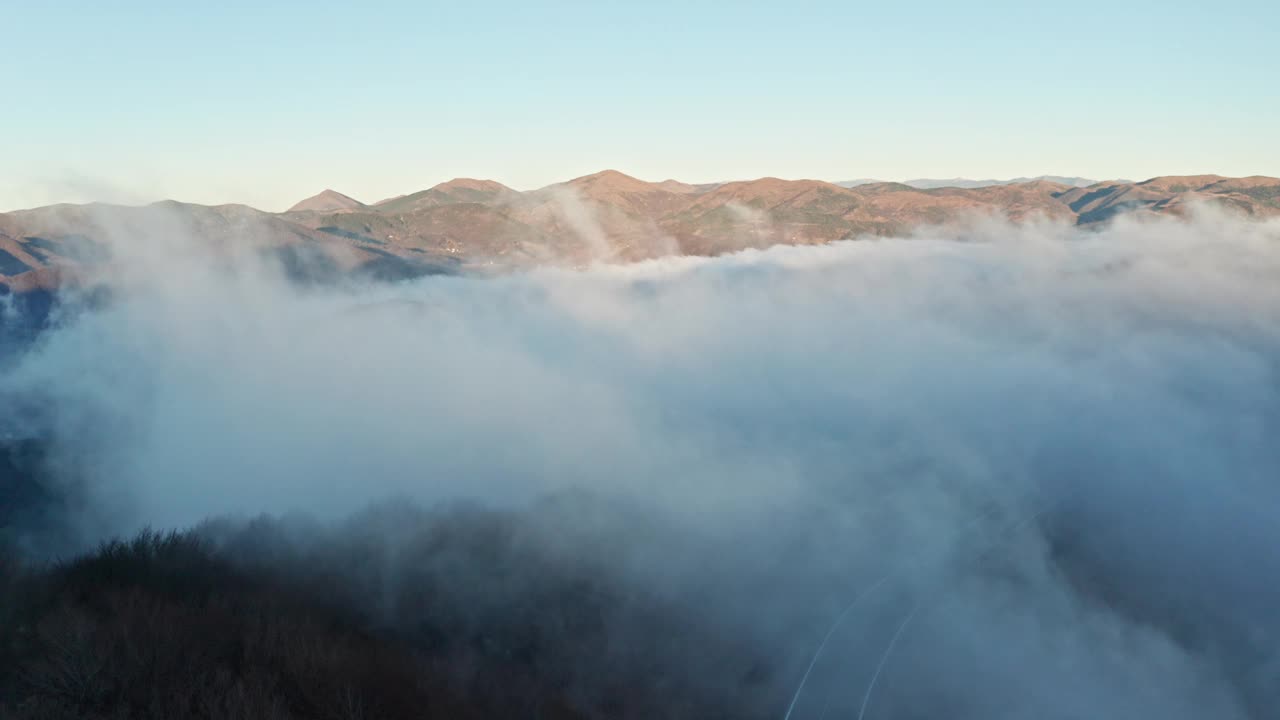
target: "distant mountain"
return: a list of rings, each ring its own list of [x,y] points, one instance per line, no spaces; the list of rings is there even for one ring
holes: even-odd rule
[[[882,183],[886,181],[872,178],[862,178],[858,179],[837,182],[836,184],[842,187],[849,188],[853,188],[864,185]]]
[[[970,189],[1004,185],[1022,184],[1037,181],[1046,181],[1076,187],[1086,187],[1097,182],[1086,178],[1045,175],[1032,178],[1023,177],[1007,180],[975,180],[959,178],[945,179],[929,179],[925,178],[904,181],[902,184],[918,189],[935,189],[947,187]],[[864,178],[837,183],[844,187],[851,188],[876,183],[881,181]]]
[[[950,179],[922,179],[908,180],[904,184],[920,189],[933,189],[945,187],[954,187],[971,189],[987,187],[1020,184],[1037,181],[1045,181],[1075,187],[1084,187],[1095,184],[1094,180],[1076,177],[1048,176],[1040,176],[1032,178],[1023,177],[1007,180],[971,180],[958,178]]]
[[[911,181],[947,184],[923,189],[912,184],[858,180],[841,185],[815,180],[758,179],[697,186],[676,181],[647,182],[612,169],[522,193],[494,181],[462,178],[369,206],[329,189],[281,213],[266,213],[242,205],[204,206],[167,201],[140,208],[105,205],[59,205],[0,214],[0,293],[21,293],[56,287],[69,274],[102,260],[109,238],[159,232],[167,237],[178,233],[220,246],[249,246],[282,260],[292,275],[311,279],[351,273],[380,278],[400,278],[459,269],[520,268],[546,263],[577,264],[593,261],[627,261],[672,254],[708,255],[777,244],[810,244],[863,236],[902,234],[921,224],[945,223],[975,212],[998,213],[1016,220],[1038,215],[1083,225],[1105,222],[1122,213],[1182,213],[1191,202],[1211,202],[1251,217],[1280,216],[1280,179],[1268,177],[1228,178],[1214,175],[1159,177],[1140,182],[1114,181],[1088,184],[1086,179],[1049,176],[1011,181]]]
[[[396,213],[411,212],[441,205],[472,202],[477,203],[493,203],[515,198],[520,194],[496,181],[459,178],[432,187],[426,190],[381,201],[374,205],[378,212],[387,213]]]
[[[595,206],[620,210],[629,217],[657,218],[686,205],[701,192],[698,187],[669,180],[659,183],[646,182],[614,170],[606,170],[601,172],[577,178],[534,191],[528,195],[537,205],[549,201],[559,204],[567,193],[579,200],[590,203]]]
[[[1213,202],[1242,213],[1255,216],[1269,216],[1280,214],[1280,179],[1262,176],[1227,178],[1215,175],[1159,177],[1136,183],[1116,182],[1101,183],[1087,188],[1075,188],[1059,197],[1076,215],[1078,224],[1086,224],[1104,222],[1122,213],[1138,211],[1170,213],[1181,213],[1190,202]]]
[[[316,195],[305,199],[291,207],[285,212],[337,212],[360,209],[367,207],[362,203],[346,195],[330,189],[327,189]]]

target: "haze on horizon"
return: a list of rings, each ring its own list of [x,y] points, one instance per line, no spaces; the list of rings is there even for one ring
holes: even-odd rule
[[[933,0],[897,7],[882,3],[801,2],[786,9],[766,3],[649,3],[622,8],[575,2],[487,4],[483,9],[441,4],[233,3],[216,9],[143,0],[102,6],[78,0],[56,5],[12,4],[5,13],[12,27],[0,76],[11,109],[0,123],[0,211],[60,202],[147,202],[168,197],[209,204],[237,202],[277,211],[328,186],[370,203],[460,176],[492,178],[522,191],[611,167],[648,180],[707,182],[771,176],[841,181],[865,177],[898,180],[922,177],[1006,178],[1047,174],[1136,179],[1170,174],[1280,175],[1279,96],[1268,90],[1280,61],[1280,9],[1258,0],[1222,6],[1178,2],[1082,3],[1069,7],[1004,2],[960,6]]]

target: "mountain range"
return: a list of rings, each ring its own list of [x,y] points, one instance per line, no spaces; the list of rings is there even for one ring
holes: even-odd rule
[[[951,187],[971,189],[991,186],[1020,184],[1037,181],[1046,181],[1076,187],[1085,187],[1099,183],[1098,181],[1080,177],[1044,175],[1035,177],[1022,177],[1005,180],[988,179],[984,180],[977,180],[961,178],[940,179],[924,178],[903,181],[902,184],[919,189],[933,189]],[[836,183],[842,187],[851,188],[863,185],[885,182],[877,179],[863,178]],[[1132,182],[1127,180],[1118,180],[1114,182],[1125,183]]]
[[[410,277],[424,273],[513,269],[548,263],[576,265],[592,261],[623,262],[670,254],[708,255],[777,244],[814,244],[849,238],[902,234],[919,225],[945,223],[975,213],[998,213],[1017,221],[1039,216],[1087,226],[1105,222],[1121,213],[1180,213],[1197,200],[1214,203],[1252,217],[1280,216],[1280,179],[1271,177],[1171,176],[1133,182],[1046,177],[1008,181],[912,181],[919,185],[947,182],[945,187],[914,187],[908,183],[854,181],[846,184],[772,178],[697,185],[675,181],[649,182],[610,169],[524,193],[494,181],[458,178],[418,192],[368,204],[331,189],[305,199],[279,214],[239,205],[204,206],[167,200],[141,207],[97,204],[49,206],[0,214],[0,294],[55,287],[67,273],[100,259],[109,243],[139,234],[181,234],[207,243],[257,246],[282,258],[291,270],[309,276],[354,272],[382,278]]]

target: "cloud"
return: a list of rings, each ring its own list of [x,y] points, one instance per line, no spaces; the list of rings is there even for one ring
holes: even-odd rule
[[[740,228],[739,235],[739,241],[742,248],[751,247],[766,247],[773,243],[776,235],[776,230],[773,225],[772,219],[767,211],[737,202],[731,202],[725,204],[725,209]]]
[[[8,427],[52,438],[62,471],[87,487],[96,532],[190,525],[211,515],[302,512],[332,520],[391,496],[429,504],[460,499],[515,509],[549,493],[578,489],[640,508],[674,527],[672,539],[617,557],[617,569],[740,627],[779,659],[779,682],[789,695],[822,637],[852,598],[873,588],[838,628],[797,701],[795,719],[831,714],[897,716],[953,711],[972,717],[1259,717],[1276,702],[1280,542],[1280,384],[1280,225],[1238,221],[1203,209],[1188,220],[1119,220],[1098,233],[1050,223],[1012,225],[990,218],[901,238],[752,250],[716,259],[676,257],[575,271],[550,269],[492,278],[435,277],[392,285],[298,289],[256,254],[218,252],[174,236],[178,227],[129,228],[100,277],[112,301],[67,319],[0,380]],[[915,613],[888,656],[884,651],[909,610]],[[883,669],[870,698],[865,689],[883,659]]]
[[[596,210],[588,205],[572,187],[561,186],[550,189],[552,211],[560,221],[564,223],[583,248],[581,253],[589,263],[611,260],[614,253],[606,231],[601,224]]]

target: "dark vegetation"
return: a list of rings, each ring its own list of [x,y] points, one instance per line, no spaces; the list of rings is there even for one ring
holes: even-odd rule
[[[36,338],[40,331],[46,327],[56,307],[56,298],[53,292],[41,289],[22,292],[13,292],[4,282],[0,280],[0,367],[15,357]]]
[[[0,716],[7,720],[160,718],[700,718],[756,717],[779,703],[768,668],[732,632],[611,570],[609,545],[597,537],[592,553],[580,552],[583,538],[559,535],[557,518],[587,510],[580,499],[561,498],[518,513],[458,507],[430,511],[396,506],[371,510],[338,527],[299,520],[215,521],[188,532],[144,532],[68,560],[26,560],[12,534],[0,537]],[[29,507],[41,501],[27,488]]]
[[[66,515],[66,495],[59,492],[41,470],[46,461],[46,446],[38,440],[24,439],[0,439],[0,542],[15,542],[17,536],[30,537],[59,522]]]
[[[1240,192],[1266,205],[1273,207],[1280,207],[1280,186],[1261,186],[1263,187],[1242,188]]]

